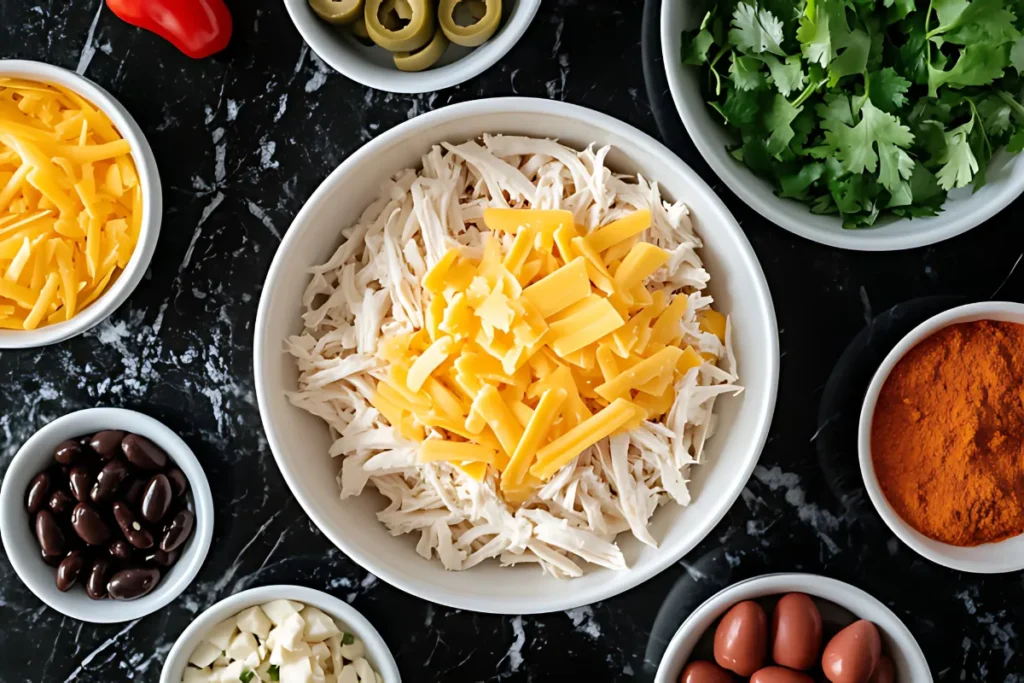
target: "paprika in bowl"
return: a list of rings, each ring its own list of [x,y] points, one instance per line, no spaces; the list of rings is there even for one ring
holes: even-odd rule
[[[953,569],[978,573],[1001,573],[1024,569],[1024,403],[1020,389],[1024,382],[1024,305],[1006,302],[982,302],[953,308],[924,322],[902,339],[884,360],[868,388],[860,418],[858,441],[860,466],[870,499],[889,528],[906,544],[926,558]]]

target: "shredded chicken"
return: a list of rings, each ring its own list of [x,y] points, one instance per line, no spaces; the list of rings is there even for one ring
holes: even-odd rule
[[[700,328],[694,315],[713,301],[704,291],[710,277],[695,250],[703,245],[694,231],[685,203],[664,201],[655,182],[613,173],[603,164],[610,148],[574,150],[551,140],[485,135],[481,140],[435,146],[423,157],[421,170],[405,169],[392,177],[354,225],[341,231],[344,241],[327,263],[311,269],[311,279],[302,301],[304,332],[286,341],[300,372],[297,391],[289,394],[291,402],[328,422],[334,441],[328,455],[343,458],[338,480],[342,498],[359,495],[369,483],[391,501],[377,516],[393,535],[418,533],[417,553],[428,559],[436,555],[448,570],[463,570],[495,557],[503,565],[532,562],[559,578],[580,577],[588,564],[618,570],[627,566],[615,536],[628,530],[645,545],[658,546],[648,529],[652,515],[662,503],[689,504],[688,468],[701,462],[704,446],[715,430],[714,402],[720,394],[740,391],[731,341],[731,320],[727,323],[725,343]],[[682,322],[685,343],[718,359],[692,369],[677,382],[675,403],[663,419],[601,441],[567,465],[519,507],[505,503],[493,468],[480,483],[446,463],[417,463],[418,444],[402,437],[368,402],[384,364],[375,355],[378,339],[421,329],[429,295],[419,286],[423,276],[453,244],[482,250],[482,211],[490,206],[570,210],[585,233],[641,209],[650,209],[653,223],[643,238],[670,252],[671,260],[651,277],[658,286],[687,294],[690,303]]]

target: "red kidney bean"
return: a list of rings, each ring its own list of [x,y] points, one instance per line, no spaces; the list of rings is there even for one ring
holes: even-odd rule
[[[52,555],[48,555],[46,552],[41,550],[41,556],[44,562],[48,565],[55,568],[59,566],[62,561],[64,556],[61,554]]]
[[[154,471],[159,470],[166,466],[168,458],[163,449],[144,437],[134,434],[128,434],[121,443],[121,448],[129,462],[140,469],[147,471]]]
[[[64,536],[50,510],[43,509],[38,511],[35,518],[35,530],[36,536],[44,555],[51,557],[61,555],[65,546]]]
[[[78,579],[84,568],[86,563],[86,556],[84,551],[76,549],[70,552],[57,567],[56,583],[58,590],[65,592],[70,589]]]
[[[159,522],[167,512],[172,502],[172,489],[168,477],[163,474],[158,474],[151,478],[145,488],[141,504],[141,515],[147,522],[154,523]]]
[[[165,473],[171,485],[173,495],[176,499],[182,497],[187,491],[189,487],[187,478],[179,468],[172,467]]]
[[[131,478],[128,483],[123,485],[125,501],[133,506],[137,507],[141,504],[146,484],[146,479],[142,478]]]
[[[147,568],[132,568],[119,571],[110,578],[107,584],[107,590],[110,597],[119,600],[131,600],[147,595],[155,586],[161,577],[159,569]]]
[[[89,442],[89,446],[104,460],[109,460],[115,456],[126,434],[123,430],[104,430],[93,435]]]
[[[40,510],[46,502],[46,497],[49,490],[51,481],[50,476],[47,472],[41,472],[31,481],[26,498],[26,508],[30,514],[34,514]]]
[[[53,492],[48,501],[48,508],[55,514],[62,515],[69,512],[75,506],[75,499],[64,490],[58,490]]]
[[[85,583],[86,592],[89,597],[95,600],[102,599],[107,596],[107,581],[113,567],[113,563],[109,559],[103,558],[98,558],[89,571]]]
[[[109,540],[111,533],[110,528],[95,509],[84,503],[78,503],[72,512],[71,521],[72,526],[77,535],[89,545],[103,545]]]
[[[63,465],[70,465],[77,464],[82,460],[83,452],[82,446],[77,442],[73,440],[67,440],[59,443],[54,452],[54,459],[59,463]]]
[[[182,550],[179,548],[168,552],[158,549],[145,556],[144,560],[149,563],[153,563],[165,567],[169,567],[176,563],[179,558]]]
[[[143,527],[136,519],[134,514],[126,503],[117,500],[113,505],[114,518],[128,542],[137,548],[142,549],[151,548],[154,544],[154,539],[152,533]]]
[[[88,494],[93,478],[88,469],[77,465],[70,470],[69,479],[70,490],[73,496],[80,502],[88,502],[89,498]]]
[[[186,508],[178,512],[166,528],[160,542],[160,549],[165,552],[169,552],[179,547],[186,541],[190,534],[195,520],[195,516],[192,511]]]
[[[124,461],[116,458],[106,463],[97,475],[96,480],[90,491],[90,497],[93,502],[100,503],[110,498],[129,474],[128,468]]]
[[[114,559],[125,562],[131,562],[135,557],[134,547],[124,539],[117,539],[110,543],[108,547],[108,552]]]

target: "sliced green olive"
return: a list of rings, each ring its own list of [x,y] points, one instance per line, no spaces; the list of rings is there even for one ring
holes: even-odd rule
[[[346,24],[354,21],[363,14],[363,0],[309,0],[310,6],[319,17],[332,24]]]
[[[354,21],[348,25],[348,29],[356,39],[358,41],[362,44],[368,46],[374,45],[368,34],[364,17],[360,16]]]
[[[449,40],[458,45],[468,47],[477,47],[492,37],[497,30],[501,21],[502,5],[501,0],[441,0],[438,11],[440,26]],[[468,7],[470,18],[476,20],[466,26],[457,21]],[[467,8],[458,8],[461,2],[467,3]],[[483,12],[478,11],[481,4],[485,7]]]
[[[432,66],[442,57],[448,46],[449,42],[443,31],[439,27],[430,42],[420,50],[409,52],[397,52],[393,54],[394,63],[399,70],[410,72],[422,71]]]
[[[367,31],[371,40],[381,47],[393,52],[412,52],[424,47],[433,38],[436,21],[436,15],[434,3],[428,0],[367,0],[364,15]]]

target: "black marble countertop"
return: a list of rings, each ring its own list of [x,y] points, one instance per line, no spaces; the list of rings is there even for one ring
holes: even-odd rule
[[[1024,682],[1024,575],[978,576],[950,571],[921,559],[891,535],[865,500],[856,469],[853,433],[857,400],[886,335],[918,314],[916,307],[899,307],[872,326],[859,368],[856,347],[830,381],[841,354],[878,313],[920,296],[1022,299],[1021,274],[1012,274],[1024,253],[1020,200],[985,225],[940,245],[901,253],[847,253],[802,240],[767,223],[741,204],[685,148],[682,153],[720,192],[743,225],[765,269],[778,313],[783,361],[778,406],[761,463],[729,514],[694,552],[656,578],[616,598],[565,613],[525,617],[484,616],[431,605],[383,584],[342,555],[314,528],[289,492],[270,455],[260,424],[251,373],[252,329],[264,273],[294,214],[323,178],[359,145],[412,116],[457,101],[513,94],[561,99],[604,111],[657,136],[641,68],[641,1],[547,0],[521,42],[496,66],[461,87],[415,97],[368,90],[335,73],[305,47],[279,0],[229,1],[235,17],[235,37],[226,54],[193,62],[157,37],[122,24],[97,0],[31,2],[0,0],[0,57],[42,60],[83,73],[117,95],[145,130],[160,165],[166,207],[160,243],[146,279],[113,317],[81,338],[41,350],[0,352],[0,473],[32,431],[64,413],[89,406],[125,406],[152,414],[176,430],[195,449],[213,485],[217,513],[214,545],[196,582],[168,608],[137,621],[104,626],[79,623],[44,606],[19,582],[5,556],[0,559],[0,681],[155,681],[171,644],[193,617],[219,599],[249,587],[281,582],[307,585],[343,597],[382,631],[407,681],[649,681],[676,625],[703,600],[736,580],[768,572],[803,571],[833,576],[864,588],[889,606],[912,629],[940,681]]]

